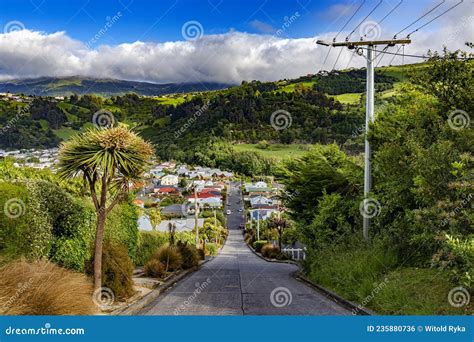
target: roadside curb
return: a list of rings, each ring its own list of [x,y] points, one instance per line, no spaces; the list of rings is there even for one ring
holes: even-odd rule
[[[161,294],[173,286],[180,281],[201,268],[201,266],[214,259],[212,258],[205,260],[198,266],[194,268],[181,272],[171,279],[168,280],[158,287],[134,303],[132,303],[124,308],[121,308],[117,310],[112,312],[111,315],[135,315],[142,309],[158,298]]]
[[[268,262],[278,263],[291,264],[298,265],[296,266],[300,267],[300,265],[298,262],[291,260],[284,260],[270,259],[264,256],[257,252],[250,246],[246,243],[245,243],[246,245],[255,255]]]
[[[358,305],[350,301],[345,299],[334,292],[323,287],[313,282],[309,279],[304,276],[301,271],[297,271],[292,274],[297,280],[300,280],[320,293],[334,301],[348,309],[350,309],[353,315],[367,315],[371,316],[373,315],[377,315],[377,313],[362,306],[363,305]]]
[[[298,266],[299,270],[292,273],[292,275],[295,279],[300,280],[321,294],[351,311],[353,315],[377,315],[377,313],[362,306],[345,299],[337,294],[313,282],[309,279],[304,276],[301,270],[301,264],[297,262],[290,260],[280,260],[270,259],[265,257],[259,253],[254,250],[251,246],[246,243],[246,245],[252,252],[254,254],[260,258],[268,262],[279,263],[293,264]]]

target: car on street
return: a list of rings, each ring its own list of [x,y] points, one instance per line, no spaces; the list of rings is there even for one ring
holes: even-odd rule
[[[227,210],[226,214],[227,212],[227,215],[230,215],[231,214],[231,210]]]

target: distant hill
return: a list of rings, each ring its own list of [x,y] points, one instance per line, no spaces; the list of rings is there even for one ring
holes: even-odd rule
[[[126,93],[133,93],[150,96],[177,93],[184,93],[198,91],[207,91],[228,88],[229,84],[198,82],[200,83],[179,83],[159,84],[112,79],[98,79],[75,76],[61,78],[45,77],[30,79],[22,79],[0,82],[0,92],[6,92],[30,95],[49,96],[68,96],[74,94],[82,95],[87,94],[98,94],[107,96],[118,95],[122,95]]]

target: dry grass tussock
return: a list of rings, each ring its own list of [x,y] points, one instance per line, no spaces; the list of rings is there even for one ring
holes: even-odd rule
[[[0,314],[5,315],[83,315],[94,314],[97,310],[92,300],[93,287],[91,282],[85,275],[62,268],[48,261],[27,262],[23,260],[19,260],[7,264],[0,268]]]

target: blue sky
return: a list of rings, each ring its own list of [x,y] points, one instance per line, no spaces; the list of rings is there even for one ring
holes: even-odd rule
[[[333,1],[297,0],[75,0],[0,0],[0,80],[49,76],[62,77],[78,75],[100,78],[113,78],[160,83],[175,82],[216,82],[237,84],[244,80],[270,81],[297,77],[322,70],[343,69],[351,67],[363,67],[367,61],[362,57],[354,56],[351,50],[336,47],[328,52],[328,48],[315,44],[316,38],[332,39],[359,6],[360,10],[347,25],[337,40],[342,40],[354,30],[350,40],[358,40],[366,34],[373,36],[366,39],[390,39],[399,30],[442,1],[440,0],[339,0]],[[463,48],[465,41],[474,41],[473,31],[474,7],[471,0],[465,0],[462,4],[413,35],[413,42],[404,49],[407,54],[423,55],[430,49],[440,51],[445,45],[451,50]],[[442,12],[460,0],[446,0],[439,8],[398,37],[400,38]],[[382,54],[376,62],[383,65],[419,62],[416,58],[404,58]],[[382,24],[377,23],[401,1],[401,5]],[[397,53],[396,48],[390,47],[387,53]],[[366,16],[380,3],[371,16]]]
[[[313,37],[323,32],[339,30],[352,12],[362,1],[272,0],[147,0],[38,0],[1,0],[0,24],[18,20],[28,29],[47,32],[66,31],[70,37],[87,42],[103,26],[107,19],[120,11],[122,15],[121,20],[103,37],[102,44],[114,44],[137,41],[149,41],[160,42],[182,40],[181,30],[183,23],[193,20],[200,22],[204,29],[204,34],[221,34],[232,30],[260,34],[270,34],[282,26],[287,18],[299,12],[299,19],[281,37],[290,38]],[[418,15],[432,4],[433,0],[405,0],[396,13],[384,23],[384,27],[396,29]],[[371,17],[375,21],[381,18],[400,1],[396,0],[384,0]],[[361,10],[348,27],[354,27],[380,0],[366,0]],[[431,29],[437,28],[434,24]]]

